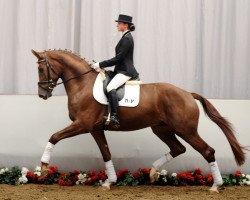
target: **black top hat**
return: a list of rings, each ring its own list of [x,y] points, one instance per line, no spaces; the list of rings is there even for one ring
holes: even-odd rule
[[[118,18],[119,19],[115,21],[118,22],[122,22],[130,24],[134,24],[132,22],[132,17],[127,15],[120,14]]]

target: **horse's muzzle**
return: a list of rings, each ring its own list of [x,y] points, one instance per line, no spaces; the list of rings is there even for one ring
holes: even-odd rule
[[[52,94],[52,93],[47,92],[44,94],[39,94],[39,97],[45,100],[46,100],[53,95]]]

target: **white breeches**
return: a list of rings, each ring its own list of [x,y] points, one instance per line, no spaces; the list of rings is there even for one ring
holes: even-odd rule
[[[119,73],[117,74],[116,74],[112,80],[110,82],[107,87],[107,91],[110,92],[111,90],[119,88],[121,86],[129,80],[132,78],[130,77],[120,73]]]

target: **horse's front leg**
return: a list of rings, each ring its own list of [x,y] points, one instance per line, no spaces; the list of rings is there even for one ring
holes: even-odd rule
[[[59,142],[60,140],[78,135],[82,133],[84,133],[89,132],[84,127],[83,123],[81,123],[77,121],[75,121],[69,126],[58,132],[57,132],[51,136],[48,143],[45,148],[44,152],[41,159],[41,176],[43,177],[47,176],[47,175],[49,171],[48,167],[50,160],[51,154],[53,151],[55,144]]]
[[[105,163],[106,171],[108,178],[102,186],[108,189],[110,189],[110,186],[117,181],[117,178],[113,163],[111,159],[111,155],[109,149],[106,138],[104,134],[104,131],[98,131],[96,132],[91,132],[91,133],[95,140],[100,150],[103,157],[103,159]]]

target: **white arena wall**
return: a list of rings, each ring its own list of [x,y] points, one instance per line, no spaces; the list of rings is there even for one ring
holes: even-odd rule
[[[45,101],[34,95],[0,95],[0,167],[24,166],[32,168],[40,164],[40,159],[49,138],[53,133],[65,127],[71,123],[68,117],[66,96],[55,96]],[[107,131],[106,134],[112,156],[116,169],[127,168],[131,170],[136,170],[140,167],[151,167],[152,162],[157,159],[170,149],[156,137],[149,128],[133,132],[111,132]],[[90,134],[86,134],[63,140],[57,144],[52,155],[51,164],[58,166],[60,170],[64,170],[83,169],[83,170],[104,168],[102,157],[98,148]],[[231,149],[223,133],[211,120],[206,118],[199,102],[200,114],[199,132],[202,138],[211,146],[216,150],[216,157],[222,173],[231,173],[238,169],[246,173],[250,173],[250,153],[246,154],[247,158],[246,163],[239,168],[236,164]],[[210,99],[212,103],[224,117],[228,118],[234,126],[237,133],[236,138],[245,146],[250,145],[250,100],[220,100]],[[172,172],[176,172],[186,170],[190,170],[199,167],[205,172],[210,172],[207,164],[203,157],[182,140],[187,149],[186,153],[173,160],[172,162],[163,167]]]

